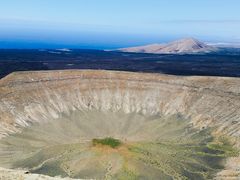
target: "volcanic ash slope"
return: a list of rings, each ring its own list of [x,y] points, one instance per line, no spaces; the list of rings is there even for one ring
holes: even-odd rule
[[[217,178],[224,179],[231,177],[236,178],[240,177],[240,159],[235,151],[233,156],[227,156],[233,152],[229,146],[219,149],[220,144],[206,144],[210,141],[208,137],[215,139],[224,137],[236,148],[240,148],[240,79],[236,78],[212,77],[181,77],[164,75],[107,71],[77,70],[63,71],[21,72],[13,73],[0,80],[0,166],[7,168],[21,168],[31,170],[31,172],[53,176],[58,175],[75,178],[103,178],[146,177],[140,172],[151,172],[145,176],[151,178],[161,177],[166,179],[171,178],[193,177],[204,178],[213,173],[218,173]],[[110,149],[91,147],[91,139],[99,137],[113,137],[121,140],[124,144],[118,149]],[[220,172],[214,167],[213,160],[225,157],[230,157],[224,162],[225,168]],[[165,163],[168,167],[163,166],[161,161],[163,157],[168,158]],[[54,167],[54,171],[46,171],[50,167]],[[196,154],[200,154],[202,158],[195,158]],[[212,161],[207,163],[211,154]],[[189,172],[186,168],[193,168]],[[24,149],[23,145],[29,148]],[[90,176],[94,172],[94,176]]]

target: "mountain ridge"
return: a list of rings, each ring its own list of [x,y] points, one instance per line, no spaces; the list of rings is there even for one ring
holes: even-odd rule
[[[205,53],[217,52],[218,48],[208,45],[194,38],[184,38],[186,39],[182,39],[171,42],[164,44],[152,44],[141,46],[132,47],[126,48],[121,48],[116,51],[124,52],[143,53],[163,54],[188,54]]]

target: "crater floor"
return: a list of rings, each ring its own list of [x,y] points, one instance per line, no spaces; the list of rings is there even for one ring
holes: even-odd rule
[[[0,141],[0,166],[15,169],[19,168],[24,169],[32,173],[42,174],[52,176],[58,176],[75,178],[98,179],[110,178],[115,179],[201,179],[213,178],[216,172],[223,168],[223,161],[226,157],[234,155],[235,151],[228,143],[226,139],[221,142],[214,142],[209,130],[196,130],[189,126],[189,120],[185,119],[179,115],[175,115],[167,117],[151,116],[145,116],[140,114],[134,113],[127,114],[119,112],[113,113],[109,112],[87,111],[74,111],[68,115],[62,114],[60,118],[54,120],[46,123],[34,124],[30,127],[26,128],[20,133],[11,135],[5,138]],[[121,140],[122,144],[118,147],[112,148],[108,146],[92,145],[92,139],[102,137],[114,137]]]
[[[181,77],[149,74],[103,71],[48,71],[44,72],[31,72],[11,74],[0,81],[0,167],[11,169],[21,169],[30,173],[47,175],[53,177],[57,176],[86,179],[210,179],[214,178],[239,177],[238,165],[239,159],[239,118],[240,113],[238,108],[240,79],[234,78],[190,77]],[[111,137],[120,140],[121,144],[115,148],[107,146],[93,144],[93,139],[101,139]],[[230,162],[233,166],[228,166]]]

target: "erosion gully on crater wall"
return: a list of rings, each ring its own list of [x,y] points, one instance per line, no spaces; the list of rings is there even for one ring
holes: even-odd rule
[[[239,155],[240,141],[239,135],[240,131],[240,80],[236,78],[210,77],[185,77],[154,74],[106,71],[80,70],[60,71],[22,72],[13,73],[0,80],[0,178],[35,177],[50,178],[55,176],[85,179],[213,179],[240,178],[240,159]]]

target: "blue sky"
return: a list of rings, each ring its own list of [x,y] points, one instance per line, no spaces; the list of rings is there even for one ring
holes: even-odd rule
[[[164,0],[100,0],[4,0],[0,0],[0,48],[7,47],[20,47],[24,48],[35,47],[59,47],[82,48],[112,48],[152,43],[164,42],[185,37],[194,37],[207,42],[240,42],[240,0],[234,0]]]

